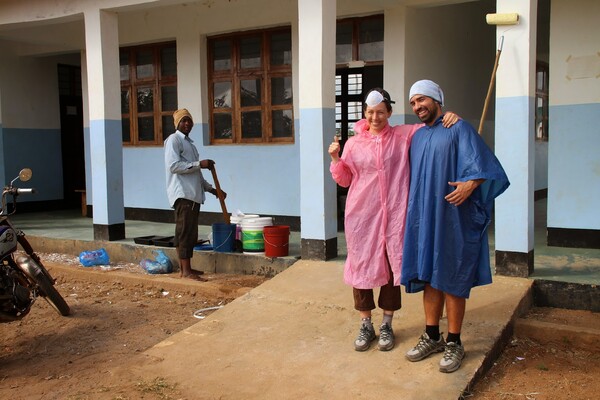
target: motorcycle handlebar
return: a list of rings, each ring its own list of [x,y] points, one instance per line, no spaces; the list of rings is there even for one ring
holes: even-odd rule
[[[18,195],[23,194],[32,194],[37,192],[34,188],[18,188],[9,186],[4,188],[2,192],[1,201],[0,216],[6,216],[14,214],[16,210],[16,199]],[[13,203],[12,212],[7,206],[7,198],[8,194],[12,196],[12,205]]]

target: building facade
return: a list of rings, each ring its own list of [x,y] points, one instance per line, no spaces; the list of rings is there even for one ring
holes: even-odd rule
[[[547,240],[550,245],[600,248],[600,215],[595,206],[600,190],[600,129],[592,117],[600,112],[600,55],[598,47],[600,6],[595,0],[495,0],[467,1],[445,0],[191,0],[131,0],[82,1],[4,0],[0,4],[0,175],[5,183],[26,166],[34,169],[32,184],[40,191],[35,198],[20,199],[41,207],[73,205],[85,189],[97,239],[118,240],[125,237],[125,218],[168,221],[173,216],[166,197],[162,142],[174,130],[171,114],[177,108],[189,108],[196,122],[191,135],[203,158],[215,159],[221,187],[228,192],[228,210],[270,216],[301,232],[303,258],[329,259],[337,256],[337,231],[345,194],[330,179],[327,147],[337,132],[346,140],[360,116],[362,95],[372,87],[383,86],[396,101],[391,123],[416,123],[406,99],[411,83],[424,78],[437,81],[445,91],[447,107],[478,127],[505,167],[512,187],[495,202],[496,273],[527,277],[534,269],[534,201],[547,195]],[[487,24],[486,14],[518,14],[518,22],[507,25]],[[221,216],[219,202],[210,198],[203,206],[205,224]],[[482,117],[497,52],[501,50],[489,108]]]

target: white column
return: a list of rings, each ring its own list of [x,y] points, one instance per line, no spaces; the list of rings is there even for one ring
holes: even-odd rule
[[[85,12],[86,55],[90,130],[90,156],[94,234],[95,239],[108,240],[118,240],[125,238],[123,183],[123,156],[122,141],[119,61],[118,14],[95,9]]]
[[[308,259],[329,259],[337,256],[337,240],[336,187],[329,172],[330,157],[327,153],[327,149],[335,134],[335,43],[336,21],[336,0],[298,0],[299,70],[300,156],[301,192],[301,257]]]
[[[536,42],[537,12],[537,0],[497,0],[497,14],[519,13],[519,22],[515,25],[497,25],[497,34],[498,44],[504,38],[497,72],[496,91],[495,152],[502,164],[510,180],[511,184],[507,191],[498,198],[495,207],[495,228],[496,274],[527,277],[533,272],[534,226],[534,173],[535,151],[534,147]]]
[[[396,8],[385,10],[384,21],[385,28],[384,37],[384,69],[383,73],[384,83],[384,88],[391,96],[395,103],[393,106],[393,113],[389,121],[390,125],[400,125],[406,123],[406,115],[408,92],[405,80],[406,52],[406,6],[399,6]]]

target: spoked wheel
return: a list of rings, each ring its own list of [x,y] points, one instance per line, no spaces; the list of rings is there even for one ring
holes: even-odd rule
[[[49,273],[44,267],[29,257],[29,275],[38,286],[40,290],[40,294],[61,316],[68,316],[70,313],[70,308],[69,306],[54,286],[54,282]]]

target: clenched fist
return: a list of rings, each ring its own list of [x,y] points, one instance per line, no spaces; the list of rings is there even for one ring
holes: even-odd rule
[[[335,162],[339,161],[339,155],[340,149],[339,138],[336,134],[334,137],[334,141],[330,144],[328,151],[329,155],[330,155],[333,162]]]

